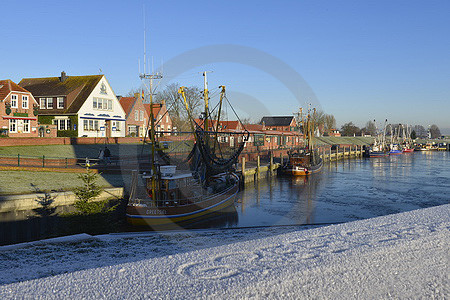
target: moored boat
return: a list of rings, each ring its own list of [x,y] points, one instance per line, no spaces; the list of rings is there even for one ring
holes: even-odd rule
[[[279,169],[282,174],[294,176],[308,176],[312,174],[320,172],[323,164],[323,160],[314,148],[313,141],[313,132],[315,128],[313,118],[315,114],[315,108],[312,117],[309,111],[305,121],[302,116],[303,133],[304,133],[306,137],[306,148],[290,151],[288,157],[288,161]]]
[[[172,153],[177,147],[171,150],[159,147],[158,137],[161,136],[155,130],[154,117],[151,112],[150,140],[152,149],[150,165],[151,169],[142,169],[133,171],[132,176],[129,201],[126,210],[126,216],[128,223],[134,226],[146,226],[157,230],[164,229],[170,229],[196,222],[200,219],[220,212],[234,204],[239,188],[239,178],[234,172],[234,165],[248,138],[248,131],[238,134],[244,137],[235,138],[241,143],[235,143],[233,148],[227,145],[223,150],[218,137],[220,111],[225,93],[224,85],[220,97],[218,118],[216,124],[208,125],[208,117],[213,113],[209,110],[207,98],[209,100],[206,81],[206,73],[204,73],[205,79],[205,89],[204,93],[205,105],[205,110],[203,114],[202,124],[197,123],[192,116],[184,91],[183,86],[179,90],[189,117],[188,121],[192,129],[184,140],[179,133],[176,137],[180,139],[178,145],[190,145],[188,141],[193,142],[191,151],[186,153],[186,157],[181,158],[179,153]],[[150,93],[150,105],[154,104]],[[213,126],[214,130],[208,130]],[[177,164],[181,166],[179,170]]]

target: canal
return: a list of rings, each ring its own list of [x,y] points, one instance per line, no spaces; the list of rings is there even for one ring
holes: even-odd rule
[[[381,158],[354,158],[331,162],[324,165],[322,172],[310,177],[277,177],[267,178],[255,183],[249,183],[238,195],[236,203],[227,213],[221,214],[193,225],[193,228],[220,228],[263,227],[315,224],[321,225],[353,221],[450,203],[450,152],[427,151]],[[39,239],[54,235],[63,224],[56,215],[43,218],[32,218],[21,221],[2,223],[0,227],[0,245]],[[25,219],[17,214],[7,216],[3,215],[3,220]],[[136,231],[125,223],[118,231]],[[31,212],[20,212],[25,215]]]
[[[347,159],[323,165],[322,172],[308,178],[276,177],[248,185],[239,195],[239,201],[236,205],[236,212],[237,216],[234,223],[226,226],[263,226],[305,224],[315,224],[345,222],[374,217],[450,203],[450,152],[426,151],[380,158]]]

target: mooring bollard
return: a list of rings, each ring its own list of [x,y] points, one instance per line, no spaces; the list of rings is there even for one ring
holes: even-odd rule
[[[256,174],[256,178],[258,182],[260,177],[260,176],[259,172],[260,174],[260,157],[258,154],[257,159],[257,163]]]

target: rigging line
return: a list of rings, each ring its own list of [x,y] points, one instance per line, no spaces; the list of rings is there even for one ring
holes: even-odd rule
[[[243,123],[241,121],[239,117],[231,104],[226,95],[224,95],[224,97],[233,111],[235,115],[244,128],[244,129],[248,134],[248,131],[245,127]]]

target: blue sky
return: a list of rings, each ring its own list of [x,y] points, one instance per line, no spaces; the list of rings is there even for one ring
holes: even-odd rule
[[[0,47],[0,78],[19,82],[22,78],[56,76],[63,70],[70,76],[104,73],[117,95],[122,95],[141,85],[138,76],[138,59],[143,66],[143,6],[145,6],[147,37],[147,56],[150,66],[152,56],[155,69],[181,58],[192,64],[178,64],[179,70],[167,67],[163,71],[165,78],[160,87],[174,81],[186,86],[203,84],[199,71],[210,70],[209,81],[211,90],[222,84],[227,86],[229,99],[243,117],[260,118],[263,114],[289,115],[308,103],[319,105],[325,112],[336,116],[338,128],[349,120],[362,127],[369,120],[376,119],[379,126],[386,117],[391,123],[404,123],[425,125],[437,124],[441,130],[450,134],[450,17],[450,1],[164,1],[3,1],[0,6],[3,12],[0,21],[2,36]],[[286,82],[295,80],[300,95],[294,95]],[[209,50],[215,51],[210,55],[204,52]],[[293,70],[299,77],[290,75]]]

